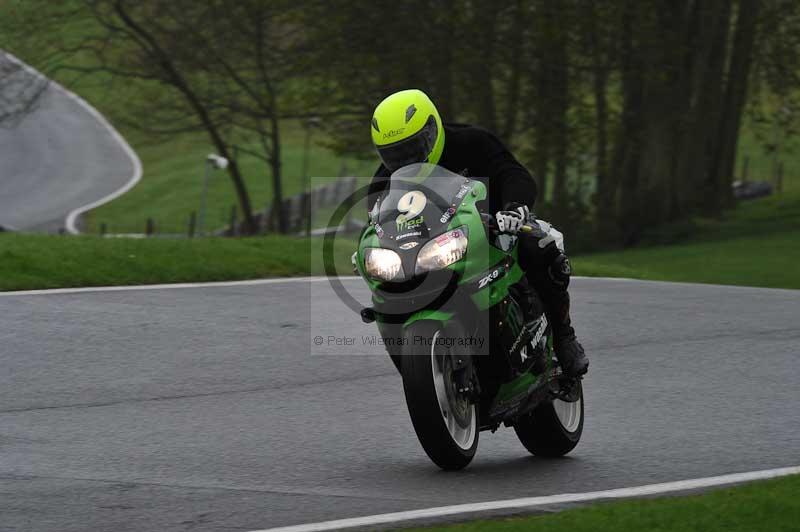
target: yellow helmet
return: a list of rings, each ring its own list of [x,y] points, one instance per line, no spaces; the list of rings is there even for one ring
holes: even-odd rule
[[[373,114],[371,131],[373,143],[384,165],[392,172],[406,165],[425,162],[437,165],[444,147],[444,128],[439,114],[434,104],[425,93],[417,89],[408,89],[391,94],[378,105]]]

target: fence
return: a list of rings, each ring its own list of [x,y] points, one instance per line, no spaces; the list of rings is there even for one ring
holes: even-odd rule
[[[283,202],[281,206],[285,217],[288,233],[310,233],[315,229],[324,229],[325,227],[313,227],[315,213],[320,213],[328,209],[333,209],[348,201],[356,190],[358,180],[354,177],[350,177],[317,187],[307,192],[287,198]],[[276,232],[278,227],[278,217],[274,206],[270,205],[263,212],[258,214],[258,233]],[[344,222],[345,228],[353,225],[349,217]]]
[[[349,177],[332,182],[284,199],[281,205],[286,221],[288,234],[318,234],[329,229],[313,222],[327,222],[324,216],[319,216],[317,221],[312,219],[317,214],[325,215],[328,208],[332,214],[334,209],[347,202],[357,188],[357,178]],[[163,238],[192,238],[199,235],[198,216],[194,210],[187,217],[184,232],[173,225],[168,232],[159,229],[158,220],[150,217],[143,222],[143,233],[110,233],[105,222],[99,223],[99,232],[102,236],[141,238],[157,236]],[[223,217],[226,221],[224,227],[211,231],[213,236],[237,236],[245,232],[238,208],[233,204]],[[270,204],[261,211],[254,213],[257,234],[278,232],[278,217],[274,205]],[[359,230],[363,223],[352,220],[349,216],[337,230]]]

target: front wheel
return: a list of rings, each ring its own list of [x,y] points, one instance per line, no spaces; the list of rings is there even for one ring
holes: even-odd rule
[[[572,451],[578,443],[581,437],[584,421],[584,406],[582,385],[579,381],[577,400],[568,402],[558,399],[539,405],[532,413],[517,420],[514,426],[515,431],[520,441],[531,454],[544,457],[560,457]]]
[[[406,328],[402,352],[403,358],[401,366],[406,401],[414,429],[423,448],[433,462],[444,470],[460,470],[470,463],[477,449],[479,432],[478,427],[477,410],[467,397],[457,391],[454,376],[454,351],[450,346],[458,344],[448,340],[458,338],[458,334],[463,332],[456,326],[445,331],[440,323],[419,321]]]

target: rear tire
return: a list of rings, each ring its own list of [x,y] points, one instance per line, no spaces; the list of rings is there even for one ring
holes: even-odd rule
[[[458,470],[468,465],[474,457],[479,440],[478,410],[475,405],[452,393],[452,386],[447,385],[449,357],[445,354],[446,348],[437,345],[436,339],[445,337],[441,324],[435,322],[418,321],[406,329],[401,368],[406,401],[414,429],[425,452],[436,465],[445,470]],[[462,331],[446,334],[452,338]],[[426,343],[419,343],[421,337]]]
[[[531,454],[543,457],[561,457],[574,449],[581,438],[584,421],[584,409],[582,383],[579,383],[578,401],[568,403],[557,399],[540,405],[530,414],[519,419],[514,425],[514,429],[520,441]]]

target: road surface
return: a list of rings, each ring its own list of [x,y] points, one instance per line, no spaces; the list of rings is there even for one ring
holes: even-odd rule
[[[0,128],[0,226],[25,231],[55,232],[66,226],[69,214],[77,209],[118,194],[133,186],[141,174],[140,163],[125,142],[98,113],[84,102],[54,83],[50,83],[36,109],[15,128]],[[31,71],[27,75],[37,75]]]
[[[344,307],[323,282],[292,281],[267,284],[0,296],[0,530],[40,531],[125,530],[181,531],[250,530],[460,503],[609,489],[800,464],[799,291],[578,278],[574,282],[574,319],[593,364],[585,384],[587,417],[583,440],[569,457],[552,461],[529,456],[509,429],[482,434],[478,454],[469,468],[458,473],[442,473],[430,462],[418,444],[405,407],[400,379],[380,349],[361,345],[375,331]],[[321,355],[310,343],[315,335],[354,336],[356,344]],[[344,282],[362,300],[367,292],[358,279]]]

